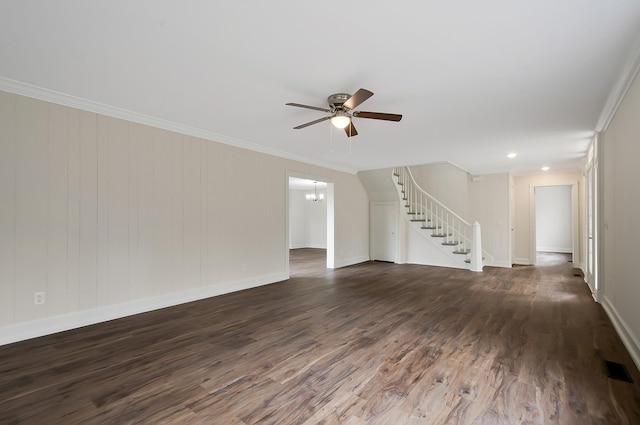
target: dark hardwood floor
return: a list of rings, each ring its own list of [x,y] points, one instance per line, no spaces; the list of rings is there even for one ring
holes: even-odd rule
[[[482,273],[433,267],[370,262],[336,270],[325,269],[324,250],[292,250],[291,277],[288,281],[0,347],[0,424],[394,424],[640,424],[640,376],[601,307],[594,302],[583,279],[574,276],[566,257],[544,261],[544,267],[488,268]],[[605,377],[603,359],[625,363],[636,383],[627,383]]]

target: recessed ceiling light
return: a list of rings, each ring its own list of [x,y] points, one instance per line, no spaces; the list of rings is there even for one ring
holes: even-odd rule
[[[511,159],[516,157],[517,155],[517,153],[508,153],[506,156]]]
[[[542,168],[541,166],[541,170],[543,171],[547,171],[551,168],[547,166],[543,166]]]

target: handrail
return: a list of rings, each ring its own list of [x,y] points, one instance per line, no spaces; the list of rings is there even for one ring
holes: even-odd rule
[[[449,208],[444,204],[428,193],[418,185],[413,176],[409,167],[405,167],[405,168],[409,175],[415,188],[419,191],[438,204],[449,213],[460,221],[467,226],[471,226],[471,224],[469,223]]]
[[[470,256],[467,260],[470,264],[470,270],[482,272],[482,256],[484,252],[481,246],[481,235],[480,224],[476,222],[472,225],[423,189],[418,185],[409,167],[395,167],[392,174],[397,177],[397,182],[400,187],[401,198],[406,201],[404,206],[409,208],[408,214],[413,217],[411,221],[422,222],[426,223],[420,228],[432,230],[431,236],[441,238],[442,245],[455,246],[454,254],[462,254]]]

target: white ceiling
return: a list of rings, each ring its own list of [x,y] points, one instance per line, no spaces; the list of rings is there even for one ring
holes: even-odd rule
[[[363,0],[310,2],[274,0],[268,2],[139,0],[87,1],[8,0],[0,3],[0,89],[62,99],[118,116],[125,116],[225,142],[350,171],[445,161],[450,161],[475,174],[508,171],[521,174],[539,170],[540,165],[549,165],[554,171],[579,168],[590,138],[602,123],[610,96],[637,53],[640,6],[639,0],[543,0],[535,1],[485,0],[372,2]],[[322,112],[284,106],[288,101],[325,107],[327,95],[338,92],[352,93],[363,86],[376,94],[356,109],[404,114],[400,123],[355,118],[355,124],[360,134],[349,141],[341,130],[332,131],[328,121],[298,131],[291,127],[322,117]],[[511,151],[519,153],[514,160],[504,156]]]

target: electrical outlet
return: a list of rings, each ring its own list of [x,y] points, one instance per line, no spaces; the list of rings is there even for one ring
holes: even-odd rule
[[[35,292],[34,295],[34,305],[40,305],[45,303],[45,292]]]

